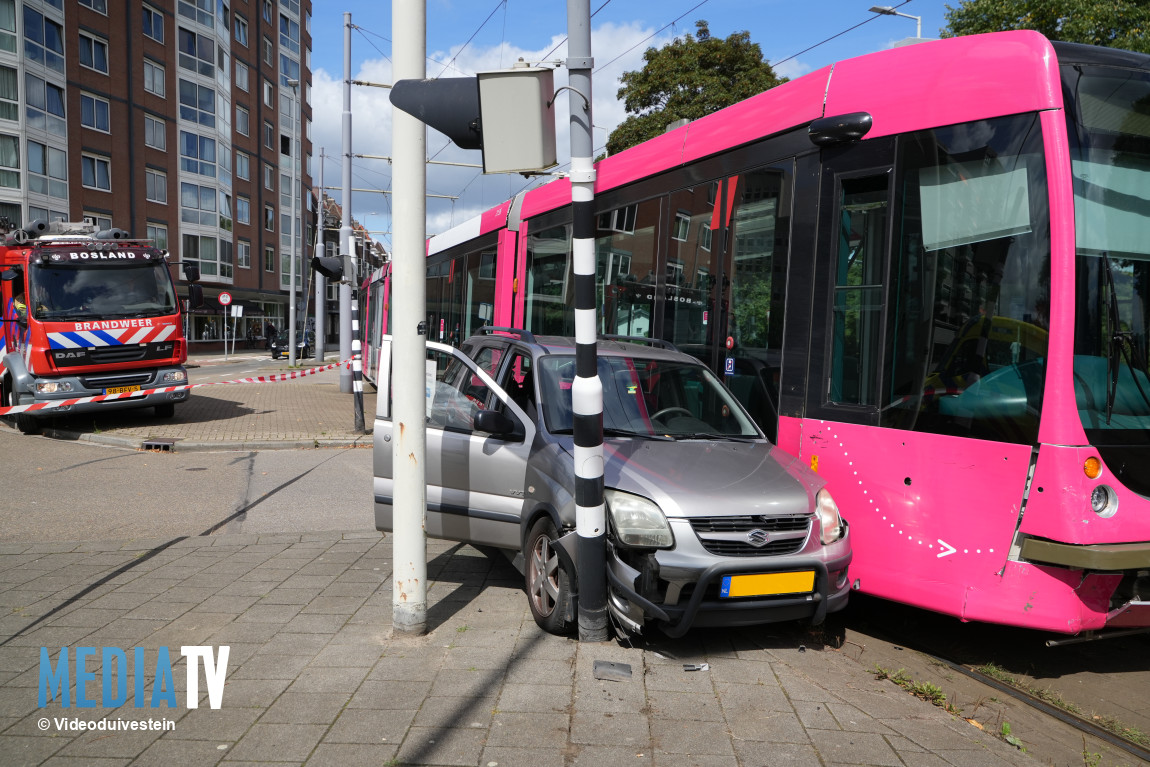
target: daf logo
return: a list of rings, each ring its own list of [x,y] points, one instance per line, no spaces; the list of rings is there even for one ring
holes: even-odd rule
[[[86,356],[86,352],[56,352],[54,355],[56,359],[69,359],[82,358]]]
[[[770,534],[761,529],[755,529],[747,533],[747,540],[752,546],[761,547],[770,542]]]

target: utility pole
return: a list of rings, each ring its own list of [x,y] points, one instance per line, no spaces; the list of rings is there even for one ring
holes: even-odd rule
[[[357,268],[352,275],[344,275],[345,279],[354,282],[358,282],[358,260],[352,244],[351,208],[352,158],[351,69],[351,12],[344,12],[344,84],[342,126],[342,202],[342,220],[340,232],[340,256],[350,256]],[[348,360],[352,357],[351,285],[346,281],[339,286],[340,361]],[[353,373],[346,366],[340,366],[340,392],[353,393]]]
[[[297,332],[296,328],[298,317],[297,283],[296,216],[297,209],[296,196],[298,186],[296,165],[297,153],[296,145],[297,135],[297,125],[294,112],[300,108],[298,97],[299,80],[291,79],[286,82],[292,89],[291,116],[291,132],[289,140],[289,160],[292,170],[291,210],[289,228],[289,249],[290,267],[289,272],[290,288],[289,321],[289,366],[294,367],[297,363]],[[302,136],[299,141],[302,145]]]
[[[568,0],[568,32],[569,112],[573,238],[572,245],[575,291],[576,373],[572,385],[572,391],[578,579],[578,635],[580,641],[602,642],[608,639],[606,596],[606,532],[604,492],[603,425],[603,391],[597,368],[597,318],[594,192],[596,173],[593,163],[592,96],[592,59],[589,0]]]
[[[393,112],[393,225],[392,356],[394,496],[393,507],[393,629],[404,633],[425,634],[427,614],[427,550],[424,526],[426,514],[426,378],[425,265],[426,201],[426,126],[418,119],[396,108]],[[426,0],[406,0],[392,3],[393,53],[394,80],[426,78]]]
[[[318,271],[314,271],[315,289],[315,335],[313,340],[315,345],[315,363],[321,366],[325,358],[324,351],[324,341],[326,334],[326,279],[323,274]],[[324,150],[321,146],[319,169],[318,187],[319,191],[318,210],[314,256],[318,258],[323,257],[325,252],[325,244],[324,239],[326,230],[325,223],[326,209],[324,203],[324,165],[325,159]]]

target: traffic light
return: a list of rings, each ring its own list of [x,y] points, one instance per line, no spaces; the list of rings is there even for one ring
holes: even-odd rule
[[[350,256],[339,256],[337,257],[313,257],[311,261],[312,269],[331,281],[352,284],[355,273],[354,265]]]
[[[444,134],[461,149],[482,149],[484,173],[538,173],[556,165],[554,105],[554,74],[552,69],[518,66],[509,69],[478,73],[478,77],[413,80],[397,80],[392,86],[390,100],[394,106]]]

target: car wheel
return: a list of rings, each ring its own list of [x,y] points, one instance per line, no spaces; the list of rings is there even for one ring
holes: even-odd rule
[[[24,414],[18,414],[14,416],[16,428],[23,434],[28,435],[40,434],[41,430],[41,426],[38,420],[34,417]]]
[[[165,404],[156,405],[154,409],[156,416],[160,418],[170,418],[174,416],[175,412],[175,403],[163,403]]]
[[[525,561],[525,580],[530,609],[537,624],[547,632],[559,635],[568,633],[570,626],[566,618],[571,600],[570,574],[554,543],[558,536],[550,518],[543,517],[533,525],[527,537],[524,553]]]

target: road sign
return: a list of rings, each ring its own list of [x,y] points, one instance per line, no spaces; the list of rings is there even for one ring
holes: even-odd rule
[[[228,306],[232,301],[232,297],[230,293],[226,292],[221,292],[218,297],[219,303],[223,306]]]

